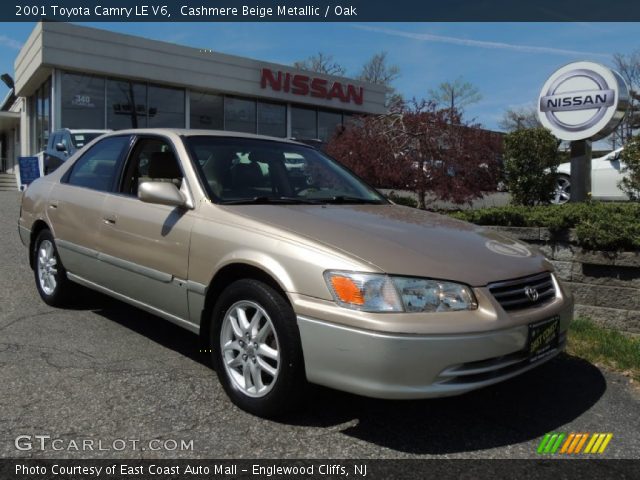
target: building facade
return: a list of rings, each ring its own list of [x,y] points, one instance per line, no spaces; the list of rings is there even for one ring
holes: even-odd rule
[[[15,172],[18,156],[36,155],[44,149],[51,131],[61,128],[80,129],[109,129],[169,127],[229,130],[283,137],[326,140],[353,115],[385,113],[385,87],[349,79],[302,71],[291,67],[71,24],[46,22],[37,24],[15,60],[14,102],[0,113],[0,136],[6,157],[3,169],[8,172]]]

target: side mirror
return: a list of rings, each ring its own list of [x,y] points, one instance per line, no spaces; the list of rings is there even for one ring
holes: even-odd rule
[[[55,147],[56,150],[62,152],[66,152],[66,148],[64,144],[60,142],[56,144]]]
[[[138,186],[138,197],[142,202],[178,207],[185,207],[187,202],[184,196],[172,182],[165,182],[145,181]]]

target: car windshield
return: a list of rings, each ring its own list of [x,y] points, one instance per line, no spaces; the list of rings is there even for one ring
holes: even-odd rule
[[[317,203],[382,204],[387,202],[382,196],[346,169],[320,151],[310,147],[268,140],[209,136],[192,136],[185,139],[212,199],[224,204],[277,203]]]
[[[78,149],[83,147],[94,139],[103,134],[98,132],[92,132],[90,133],[72,133],[71,138],[73,145]]]

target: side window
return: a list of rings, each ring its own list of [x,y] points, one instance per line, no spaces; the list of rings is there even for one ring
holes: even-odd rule
[[[125,169],[125,173],[120,191],[126,195],[137,196],[139,184],[147,181],[162,182],[172,182],[180,189],[183,179],[183,175],[176,157],[169,141],[161,138],[142,138],[136,143]]]
[[[129,136],[116,136],[107,138],[97,143],[80,158],[73,166],[67,180],[68,184],[84,187],[100,191],[110,191],[117,171],[118,161],[123,150],[127,145],[129,141]]]

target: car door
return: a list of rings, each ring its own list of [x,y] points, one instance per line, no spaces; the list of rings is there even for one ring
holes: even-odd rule
[[[50,193],[46,210],[49,224],[52,228],[62,262],[69,274],[94,282],[98,280],[97,270],[99,266],[97,262],[99,232],[101,223],[103,202],[114,186],[122,156],[130,141],[130,136],[107,137],[97,143],[79,158],[65,174],[59,183],[55,184]]]
[[[621,172],[622,167],[619,153],[615,153],[593,160],[592,169],[592,197],[610,200],[621,200],[627,198],[623,192],[617,185],[622,180],[623,176]]]
[[[136,138],[127,160],[123,165],[118,191],[105,199],[100,227],[100,257],[105,265],[103,284],[110,289],[171,316],[185,321],[189,318],[187,302],[187,284],[189,244],[193,218],[189,209],[141,202],[137,196],[138,185],[145,181],[173,182],[180,188],[186,189],[184,177],[171,141],[165,137],[155,136],[142,136]]]

